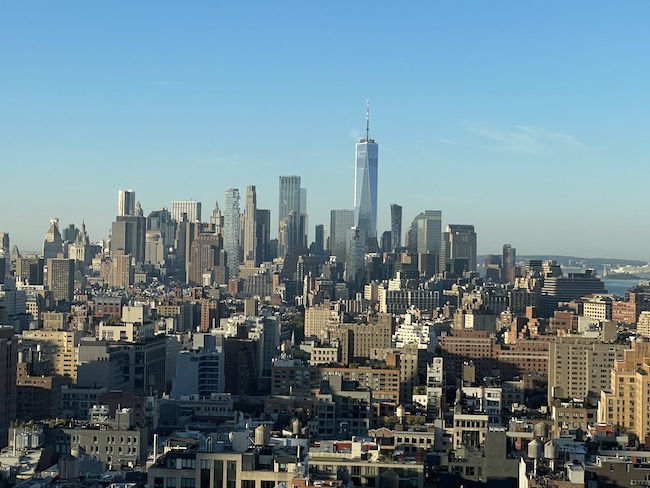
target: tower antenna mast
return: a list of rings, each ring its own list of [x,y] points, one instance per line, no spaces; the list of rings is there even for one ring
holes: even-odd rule
[[[366,120],[366,136],[365,140],[368,141],[369,141],[369,98],[367,101]]]

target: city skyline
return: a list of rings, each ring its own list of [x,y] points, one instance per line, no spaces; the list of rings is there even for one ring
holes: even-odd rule
[[[442,209],[444,223],[475,225],[479,254],[499,253],[504,242],[511,242],[522,255],[547,253],[646,260],[650,229],[637,224],[644,201],[638,180],[646,176],[647,89],[650,73],[642,57],[650,35],[644,25],[650,6],[640,1],[621,6],[581,2],[528,5],[420,4],[417,13],[385,4],[347,6],[345,16],[336,7],[296,4],[282,6],[197,4],[180,9],[161,1],[153,13],[149,7],[118,2],[107,5],[33,5],[17,3],[4,5],[0,39],[13,48],[5,56],[5,68],[14,75],[1,80],[3,112],[0,122],[3,181],[1,227],[22,251],[39,251],[51,217],[58,217],[62,226],[84,222],[93,241],[106,238],[115,216],[115,192],[132,187],[146,214],[188,197],[210,207],[229,188],[256,185],[259,208],[271,209],[271,229],[277,229],[277,177],[296,174],[309,193],[309,240],[316,224],[328,225],[330,209],[353,208],[354,143],[363,136],[365,100],[370,99],[373,110],[373,136],[382,146],[378,186],[378,235],[390,228],[390,203],[402,205],[405,224],[426,208]]]

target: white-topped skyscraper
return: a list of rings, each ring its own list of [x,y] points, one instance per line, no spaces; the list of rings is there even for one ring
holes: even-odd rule
[[[378,173],[378,146],[373,139],[369,139],[369,106],[368,104],[366,115],[366,131],[365,138],[360,140],[355,147],[354,217],[356,227],[360,230],[362,230],[367,238],[376,238],[377,234],[377,195]]]
[[[118,216],[135,216],[135,206],[136,202],[135,197],[135,191],[131,190],[118,190]]]
[[[172,201],[171,210],[171,217],[177,222],[182,221],[182,214],[185,213],[188,222],[193,223],[201,221],[201,202],[193,201]]]

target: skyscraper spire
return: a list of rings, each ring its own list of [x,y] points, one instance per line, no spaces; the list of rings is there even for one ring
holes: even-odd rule
[[[367,101],[366,120],[366,136],[365,141],[369,141],[369,98]]]

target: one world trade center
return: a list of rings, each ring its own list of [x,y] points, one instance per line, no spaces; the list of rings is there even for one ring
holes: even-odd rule
[[[354,220],[358,230],[363,231],[366,238],[376,238],[377,234],[377,198],[378,164],[378,146],[373,139],[369,139],[369,106],[366,113],[366,129],[365,138],[360,140],[356,145],[355,160],[354,214]]]

